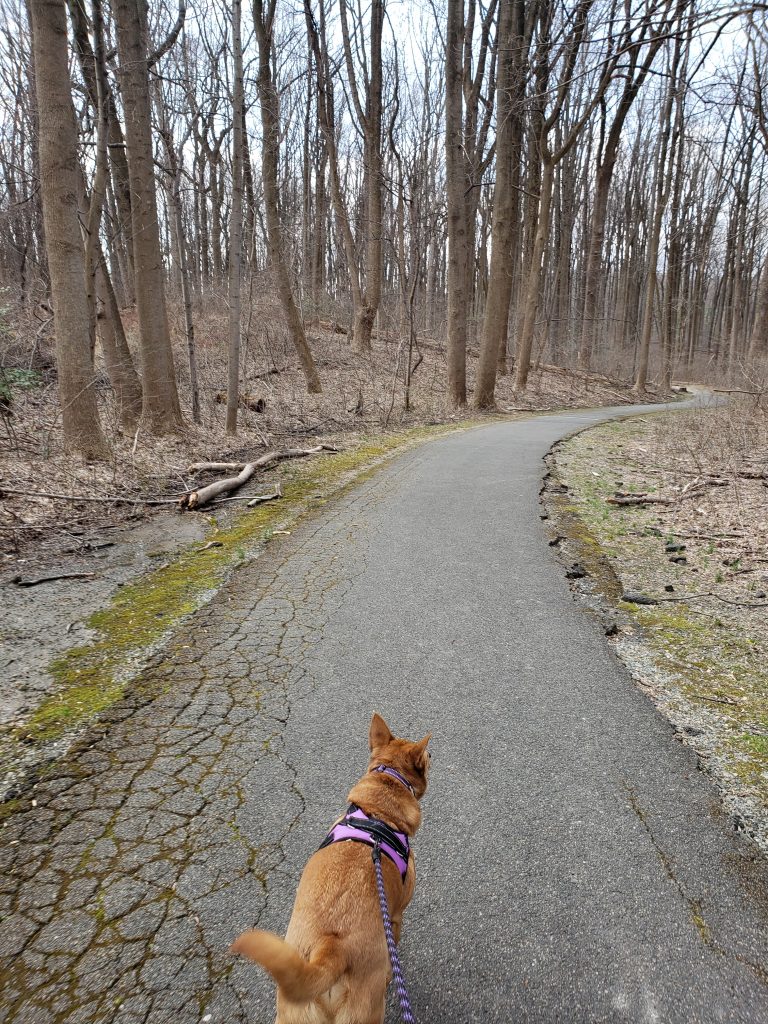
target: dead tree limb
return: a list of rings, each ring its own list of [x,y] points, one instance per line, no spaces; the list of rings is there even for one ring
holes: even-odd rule
[[[32,578],[23,578],[19,576],[14,577],[11,582],[22,587],[32,587],[44,583],[62,580],[79,579],[90,579],[95,578],[96,573],[90,572],[71,572]]]
[[[179,509],[198,509],[220,495],[238,489],[252,477],[257,470],[277,462],[292,458],[298,458],[318,454],[323,451],[335,452],[339,450],[328,444],[321,444],[309,449],[289,449],[282,451],[270,451],[253,462],[244,464],[198,464],[193,471],[222,465],[228,469],[240,469],[239,475],[217,481],[204,487],[184,494],[179,500]]]
[[[665,498],[660,496],[636,494],[638,495],[617,495],[613,497],[606,498],[606,502],[613,505],[622,506],[632,506],[650,504],[674,504],[679,498]]]
[[[22,489],[10,488],[4,485],[0,485],[0,499],[7,494],[21,495],[27,497],[38,497],[56,500],[63,500],[73,502],[92,502],[105,503],[158,505],[175,504],[177,499],[154,499],[144,498],[139,495],[126,496],[114,495],[104,496],[72,495],[61,493],[31,491]]]
[[[187,469],[187,473],[191,474],[195,474],[206,471],[239,471],[249,464],[241,462],[237,463],[214,462],[192,463]]]

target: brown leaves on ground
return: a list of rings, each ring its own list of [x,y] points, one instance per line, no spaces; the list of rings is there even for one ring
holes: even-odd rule
[[[268,305],[252,314],[244,329],[242,391],[249,398],[240,411],[239,432],[235,439],[224,434],[224,407],[218,399],[226,385],[226,357],[221,341],[225,315],[214,303],[200,310],[196,330],[203,424],[195,425],[189,419],[182,435],[157,438],[140,429],[130,437],[120,433],[113,397],[106,376],[98,366],[96,381],[102,422],[111,444],[111,455],[106,461],[87,463],[67,452],[62,443],[54,372],[44,363],[36,386],[13,391],[12,414],[0,423],[0,549],[8,566],[20,554],[60,548],[61,540],[150,514],[154,507],[144,501],[166,502],[169,508],[194,485],[186,467],[196,461],[250,461],[272,448],[313,446],[320,442],[347,446],[360,437],[411,426],[464,419],[474,413],[450,411],[445,402],[446,363],[444,345],[422,336],[413,352],[410,410],[404,411],[406,346],[394,332],[374,339],[371,356],[356,356],[335,320],[307,326],[323,386],[322,395],[307,395],[304,379],[288,336]],[[629,403],[637,400],[628,385],[601,374],[588,374],[545,366],[533,369],[526,393],[514,394],[512,374],[498,378],[497,399],[499,412]],[[189,388],[179,309],[175,312],[176,364],[183,407],[189,409]],[[30,496],[30,492],[98,497],[136,497],[137,505],[77,501]],[[467,358],[470,389],[477,362],[477,350],[471,347]],[[136,329],[131,311],[124,315],[129,339]]]

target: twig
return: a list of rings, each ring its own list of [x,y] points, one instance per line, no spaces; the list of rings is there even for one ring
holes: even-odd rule
[[[19,576],[13,578],[11,582],[22,587],[30,587],[47,582],[70,579],[79,579],[94,578],[96,574],[91,572],[74,572],[40,577],[29,579],[24,579]]]
[[[176,499],[150,499],[137,496],[128,497],[124,496],[107,496],[101,497],[77,495],[70,495],[59,493],[30,491],[10,488],[0,484],[0,498],[6,494],[14,494],[29,497],[36,497],[77,502],[81,501],[87,502],[158,505],[177,504]]]
[[[726,394],[735,393],[744,394],[752,396],[761,396],[765,394],[765,390],[755,391],[740,389],[731,389],[713,388],[712,390],[716,393],[728,393]]]
[[[688,595],[672,597],[659,597],[655,599],[658,603],[665,602],[687,602],[709,597],[731,606],[750,608],[764,608],[768,607],[768,602],[743,602],[727,599],[713,592],[704,592],[700,594]]]
[[[720,698],[707,696],[699,693],[695,693],[691,692],[690,696],[706,701],[735,706],[739,706],[739,702],[728,698]]]
[[[248,501],[247,506],[250,508],[269,501],[283,497],[281,483],[278,482],[274,493],[255,496],[252,500]]]
[[[40,531],[52,529],[66,531],[68,527],[76,525],[80,523],[88,521],[88,517],[81,517],[63,524],[58,522],[48,523],[43,522],[36,524],[32,523],[10,524],[0,524],[0,534],[4,531],[12,532],[25,530],[36,531]]]

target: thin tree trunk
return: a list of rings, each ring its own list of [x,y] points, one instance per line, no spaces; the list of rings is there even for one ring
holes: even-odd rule
[[[521,328],[517,348],[515,390],[522,391],[526,388],[528,379],[542,276],[544,254],[549,233],[549,224],[554,172],[554,165],[550,158],[543,162],[541,181],[541,189],[538,208],[537,230],[535,235],[530,269],[527,277]]]
[[[757,294],[755,317],[749,343],[748,358],[751,362],[768,354],[768,259],[766,259],[760,276]]]
[[[117,31],[121,81],[126,120],[126,134],[131,185],[135,278],[143,376],[143,422],[152,433],[172,432],[183,426],[177,390],[165,298],[164,271],[160,243],[155,185],[147,54],[147,0],[115,0],[114,7]]]
[[[115,398],[122,429],[128,434],[134,430],[141,414],[142,404],[142,387],[131,356],[117,302],[102,252],[99,252],[96,279],[96,296],[103,309],[97,316],[97,326],[106,370],[115,394]]]
[[[662,221],[668,195],[667,180],[667,162],[672,126],[671,114],[676,92],[679,86],[677,79],[681,53],[681,45],[679,36],[675,43],[675,49],[670,72],[670,81],[660,120],[661,132],[659,147],[659,157],[655,171],[654,193],[655,197],[653,220],[647,255],[648,264],[645,303],[635,383],[635,390],[641,393],[645,392],[648,374],[650,346],[657,281],[656,269],[658,258]]]
[[[497,84],[497,106],[496,177],[493,202],[492,249],[488,290],[474,399],[475,406],[480,409],[495,407],[495,381],[501,354],[506,352],[509,311],[515,265],[518,197],[514,187],[515,163],[519,163],[522,126],[520,103],[524,77],[522,73],[525,39],[525,15],[524,0],[511,0],[500,7],[498,31],[499,64]]]
[[[236,435],[239,399],[239,372],[241,325],[241,277],[242,255],[243,185],[243,154],[242,135],[244,104],[243,58],[241,31],[241,0],[232,0],[233,73],[234,77],[232,122],[232,178],[228,270],[229,318],[228,383],[226,413],[226,430],[228,434]]]
[[[263,0],[254,0],[253,9],[259,52],[258,84],[263,135],[262,148],[262,175],[270,261],[277,280],[279,295],[293,343],[299,357],[309,393],[320,393],[322,388],[312,354],[307,341],[301,316],[295,302],[288,268],[283,258],[278,196],[278,159],[280,136],[278,99],[272,75],[271,61],[276,0],[268,0],[266,12]]]
[[[464,12],[464,0],[448,0],[446,48],[446,97],[445,101],[446,149],[446,175],[448,250],[447,273],[448,297],[448,332],[447,347],[448,377],[448,402],[453,409],[466,405],[466,367],[469,246],[464,180],[464,157],[462,119]]]

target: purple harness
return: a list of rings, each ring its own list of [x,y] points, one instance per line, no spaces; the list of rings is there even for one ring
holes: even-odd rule
[[[404,883],[406,876],[410,850],[408,835],[396,831],[384,822],[371,817],[352,803],[342,819],[332,828],[319,848],[322,849],[336,842],[350,841],[361,842],[374,848],[378,847],[397,867]],[[371,771],[384,773],[398,780],[413,794],[413,787],[402,774],[390,766],[378,765]]]

